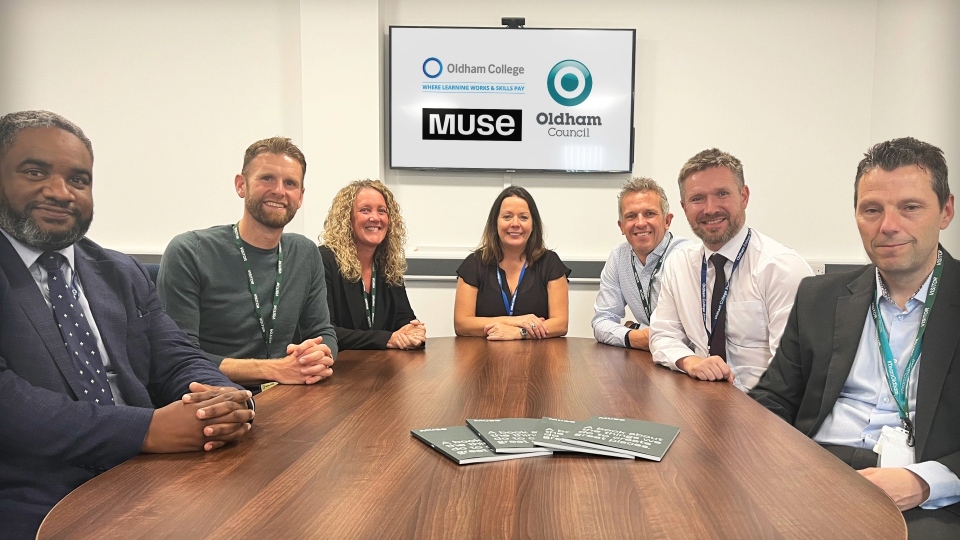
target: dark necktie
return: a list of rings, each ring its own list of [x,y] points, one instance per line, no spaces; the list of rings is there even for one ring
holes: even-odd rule
[[[79,400],[93,401],[102,405],[114,405],[114,399],[109,385],[106,370],[99,356],[97,341],[83,313],[77,297],[69,286],[60,268],[66,257],[56,252],[45,252],[40,256],[39,263],[48,272],[48,282],[49,296],[55,319],[69,355],[79,373],[82,386],[82,393],[78,395]]]
[[[724,268],[727,258],[717,252],[709,258],[715,269],[715,279],[711,302],[711,320],[717,313],[721,299],[727,284]],[[719,356],[726,362],[726,336],[725,332],[726,310],[723,309],[717,318],[717,323],[710,340],[709,349],[709,354]],[[723,307],[726,308],[726,301]]]

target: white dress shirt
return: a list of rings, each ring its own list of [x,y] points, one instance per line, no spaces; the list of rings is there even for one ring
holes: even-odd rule
[[[727,362],[735,377],[735,385],[743,391],[751,389],[765,371],[777,348],[795,299],[797,289],[802,278],[813,275],[812,270],[797,252],[754,230],[750,242],[736,271],[731,275],[732,266],[749,231],[745,226],[738,234],[717,251],[728,259],[724,269],[730,287],[726,302],[726,342]],[[680,371],[675,362],[687,356],[709,357],[709,342],[701,308],[701,263],[714,254],[701,243],[688,243],[677,250],[667,261],[661,278],[662,286],[657,307],[652,316],[650,344],[654,362]],[[707,263],[707,324],[711,321],[711,300],[715,271],[712,264]]]
[[[66,281],[76,286],[78,298],[83,314],[97,340],[99,354],[106,370],[109,384],[114,397],[114,405],[125,405],[117,383],[117,374],[112,368],[109,356],[85,295],[79,278],[74,271],[75,251],[73,244],[56,252],[64,256],[66,260],[61,267]],[[35,248],[26,245],[9,235],[6,231],[0,230],[3,235],[8,239],[22,260],[34,279],[48,307],[52,310],[49,298],[48,274],[37,261],[43,252]]]
[[[623,347],[627,346],[627,334],[630,330],[621,323],[625,315],[625,307],[629,306],[632,313],[641,329],[649,326],[650,321],[644,309],[633,268],[635,264],[645,294],[649,294],[651,310],[655,309],[660,289],[660,277],[664,269],[662,265],[655,277],[653,272],[660,260],[667,257],[679,247],[690,241],[684,238],[673,236],[668,232],[661,241],[647,257],[646,264],[641,263],[628,242],[623,242],[612,251],[601,273],[600,287],[595,303],[595,314],[591,322],[595,337],[598,342]]]
[[[868,309],[858,348],[850,373],[832,410],[813,438],[817,443],[872,449],[877,442],[883,426],[897,427],[901,425],[899,411],[886,379],[883,360],[878,348],[876,326]],[[885,291],[877,273],[877,287],[880,292],[879,311],[889,335],[890,347],[901,375],[912,352],[913,342],[917,335],[932,274],[927,279],[922,287],[906,302],[904,310],[900,310]],[[960,502],[960,478],[939,461],[927,461],[904,467],[921,477],[930,487],[930,497],[920,506],[925,509],[934,509]],[[908,384],[908,409],[911,422],[915,421],[917,387],[922,360],[922,354],[911,372]]]

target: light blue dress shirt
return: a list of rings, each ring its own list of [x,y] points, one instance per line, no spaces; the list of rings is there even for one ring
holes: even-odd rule
[[[885,376],[882,357],[877,344],[877,331],[872,317],[868,311],[855,358],[849,375],[832,411],[813,438],[817,443],[872,449],[878,440],[883,426],[899,427],[901,423],[898,409]],[[901,374],[912,352],[912,345],[917,334],[931,277],[927,278],[923,285],[907,302],[904,310],[900,310],[886,291],[877,272],[877,287],[881,295],[879,303],[881,316],[889,334],[890,346]],[[960,501],[960,478],[944,465],[936,461],[927,461],[905,467],[920,477],[930,485],[930,496],[920,507],[926,509],[937,509]],[[910,376],[908,388],[908,407],[910,420],[915,423],[917,385],[923,362],[922,353]]]
[[[599,291],[595,303],[595,314],[591,322],[596,340],[603,343],[622,347],[626,346],[626,336],[630,329],[620,324],[625,316],[625,307],[629,306],[641,328],[647,328],[651,322],[644,310],[631,263],[635,263],[645,294],[649,291],[651,312],[655,309],[661,286],[659,276],[654,279],[653,272],[660,259],[668,256],[677,248],[688,242],[685,238],[673,236],[671,241],[669,232],[647,257],[646,264],[642,264],[636,256],[629,243],[623,242],[612,251],[602,271]],[[661,265],[660,275],[664,271]]]
[[[90,326],[97,340],[99,354],[106,370],[115,405],[126,405],[124,401],[117,382],[117,374],[112,368],[109,356],[85,295],[79,277],[74,273],[75,250],[73,245],[57,251],[67,259],[61,267],[65,279],[76,286],[79,301],[82,311]],[[49,298],[48,275],[37,261],[43,252],[20,242],[1,229],[0,231],[9,241],[21,258],[37,284],[49,309],[51,305]]]

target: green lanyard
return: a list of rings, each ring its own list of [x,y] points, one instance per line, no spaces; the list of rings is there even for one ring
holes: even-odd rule
[[[273,297],[273,305],[269,331],[267,329],[262,312],[257,290],[251,267],[240,238],[238,224],[234,224],[233,228],[236,244],[240,252],[247,274],[251,294],[253,298],[256,313],[265,345],[269,354],[270,345],[272,344],[280,297],[280,289],[283,257],[282,252],[282,243],[278,245],[278,259],[276,277],[276,282]]]
[[[642,303],[642,306],[647,316],[648,323],[652,313],[651,302],[652,304],[652,298],[653,280],[661,269],[669,246],[672,241],[672,233],[668,233],[668,240],[663,252],[653,270],[650,279],[648,286],[649,289],[645,295],[641,280],[634,261],[636,256],[631,248],[631,264]]]
[[[373,326],[375,317],[376,295],[376,267],[374,263],[371,278],[371,290],[368,294],[364,289],[363,294],[365,303],[366,313],[366,318],[370,329],[373,329]]]
[[[885,375],[892,395],[895,399],[903,426],[907,433],[907,444],[912,447],[914,443],[914,432],[912,423],[909,418],[909,406],[908,395],[910,374],[918,361],[921,353],[921,343],[936,296],[942,271],[943,257],[942,250],[938,250],[937,260],[929,287],[917,335],[913,343],[913,349],[903,372],[902,377],[898,377],[896,369],[896,361],[890,346],[888,334],[879,312],[879,294],[875,290],[874,301],[871,305],[871,312],[876,326],[878,347],[883,358]]]

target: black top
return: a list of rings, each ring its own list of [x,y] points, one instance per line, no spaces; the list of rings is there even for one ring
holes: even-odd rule
[[[547,290],[547,283],[561,277],[569,276],[571,270],[566,267],[554,251],[548,251],[545,255],[528,267],[520,284],[514,308],[514,315],[534,314],[545,319],[549,317],[549,306]],[[512,293],[509,289],[505,273],[496,265],[484,265],[476,253],[471,253],[464,261],[456,272],[466,283],[478,289],[475,313],[476,317],[489,317],[504,316],[508,314],[497,278],[497,272],[500,272],[504,291],[507,295],[508,303],[512,297]]]
[[[319,247],[325,274],[327,298],[331,321],[335,329],[340,350],[355,349],[386,349],[393,332],[409,323],[416,318],[408,299],[405,287],[388,285],[381,274],[376,275],[376,306],[374,316],[374,329],[369,328],[366,317],[366,305],[364,301],[364,289],[362,280],[355,282],[347,281],[341,273],[335,255],[331,249],[324,245]]]

